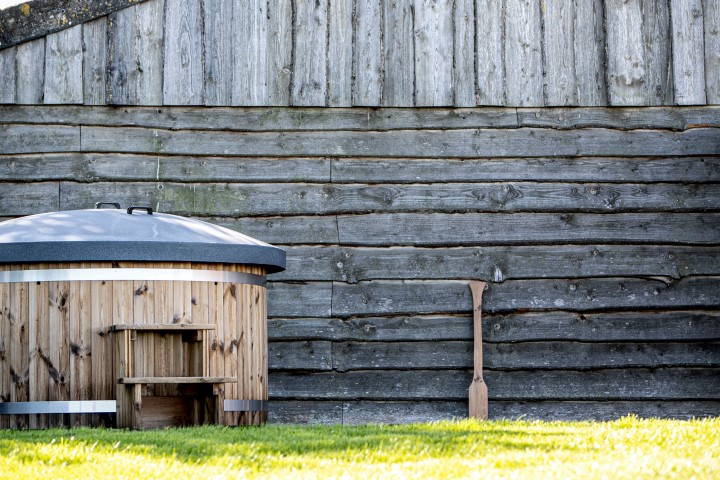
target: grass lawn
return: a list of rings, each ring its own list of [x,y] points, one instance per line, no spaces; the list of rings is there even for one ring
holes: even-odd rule
[[[270,426],[239,428],[205,427],[143,432],[97,429],[30,431],[0,431],[0,478],[81,478],[92,480],[103,478],[204,478],[254,478],[258,477],[343,478],[558,478],[608,479],[625,478],[720,478],[720,419],[686,421],[644,420],[628,417],[612,422],[594,423],[590,422],[466,421],[391,426],[331,427]]]

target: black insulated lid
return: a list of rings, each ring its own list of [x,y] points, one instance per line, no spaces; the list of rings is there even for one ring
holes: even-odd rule
[[[198,220],[167,214],[153,212],[150,207],[132,207],[126,209],[97,209],[54,212],[22,217],[0,223],[0,263],[80,262],[99,261],[186,262],[262,265],[266,267],[269,274],[285,270],[286,251],[226,228]]]

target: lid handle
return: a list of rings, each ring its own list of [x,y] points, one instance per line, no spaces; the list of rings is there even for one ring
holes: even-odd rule
[[[95,209],[101,209],[101,207],[105,205],[112,206],[116,209],[121,209],[121,205],[119,203],[107,202],[96,202],[94,206]]]
[[[152,215],[154,210],[150,207],[146,206],[132,206],[128,208],[127,209],[127,214],[131,214],[135,210],[142,210],[146,211],[148,215]]]

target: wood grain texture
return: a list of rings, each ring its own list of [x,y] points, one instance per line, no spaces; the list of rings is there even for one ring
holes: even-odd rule
[[[413,12],[415,6],[408,0],[398,0],[383,2],[383,15],[384,77],[382,97],[383,106],[404,107],[414,106],[415,84],[415,49],[413,40],[414,20]]]
[[[313,315],[330,316],[332,306],[333,286],[331,282],[318,282],[284,283],[268,283],[268,317],[305,317]]]
[[[454,100],[453,105],[461,107],[472,107],[476,106],[475,55],[475,2],[471,0],[461,0],[454,3],[453,18],[453,46],[454,50],[453,65],[453,88]]]
[[[17,89],[16,103],[20,104],[42,104],[44,96],[45,70],[45,38],[40,38],[35,40],[17,45],[16,61]]]
[[[504,52],[505,48],[505,27],[504,22],[505,16],[505,3],[491,0],[476,0],[476,41],[477,45],[476,60],[478,91],[477,105],[505,106],[505,90],[506,78]]]
[[[107,90],[107,17],[102,17],[82,25],[83,40],[83,96],[85,105],[105,105],[107,100],[106,98]]]
[[[703,5],[703,20],[705,37],[704,40],[706,99],[709,104],[720,105],[720,3],[715,0],[704,0]]]
[[[675,102],[681,105],[706,104],[705,88],[705,79],[703,7],[702,0],[671,0],[673,38],[672,36]]]
[[[233,229],[257,239],[270,243],[285,244],[303,244],[307,245],[320,244],[333,244],[338,242],[338,231],[336,219],[331,216],[300,216],[298,217],[268,217],[246,218],[207,218],[203,220]]]
[[[674,105],[672,56],[676,55],[673,51],[672,38],[671,12],[669,2],[643,1],[641,6],[643,18],[643,35],[646,63],[645,67],[646,77],[646,90],[645,105]]]
[[[414,7],[415,91],[415,105],[420,107],[453,105],[453,33],[453,2],[448,0],[415,0]]]
[[[269,413],[269,423],[275,423],[309,425],[325,425],[342,424],[343,420],[343,402],[301,402],[293,400],[281,401],[272,401]]]
[[[204,87],[203,16],[200,2],[186,2],[179,0],[166,0],[166,4],[164,20],[163,85],[163,105],[202,105],[204,101]]]
[[[232,105],[263,105],[268,103],[268,30],[268,2],[264,0],[253,0],[249,2],[237,0],[233,3],[233,57],[234,68],[232,88]]]
[[[322,106],[326,105],[327,87],[327,74],[328,0],[320,0],[315,2],[295,2],[295,17],[293,46],[294,58],[292,80],[291,104],[295,106]]]
[[[77,26],[46,36],[44,92],[44,102],[50,104],[64,104],[83,103],[83,63],[82,40],[82,26]]]
[[[292,0],[269,0],[268,5],[268,74],[268,105],[279,106],[285,106],[290,104],[290,89],[291,73],[293,69],[292,60],[292,33],[293,29],[292,18]]]
[[[353,47],[353,18],[354,4],[353,0],[335,0],[328,3],[328,48],[327,52],[328,72],[327,76],[328,84],[328,96],[327,107],[348,107],[352,105]]]
[[[331,342],[318,341],[292,341],[288,342],[270,342],[268,348],[269,368],[273,370],[331,371],[334,367],[332,363],[332,346]]]
[[[16,48],[13,47],[0,50],[0,104],[12,104],[16,103]]]
[[[604,0],[586,0],[575,3],[575,15],[573,28],[575,33],[574,58],[578,106],[602,106],[607,105],[606,67],[605,56],[606,44],[604,24]]]
[[[578,86],[575,61],[575,47],[579,33],[575,31],[575,24],[577,17],[575,2],[571,0],[556,0],[558,1],[543,2],[542,15],[543,28],[544,90],[545,104],[549,106],[578,105]],[[588,55],[591,59],[593,55]]]
[[[0,151],[6,154],[57,152],[68,152],[79,151],[80,143],[80,131],[79,127],[59,126],[49,126],[39,127],[19,125],[7,125],[0,125]]]
[[[526,107],[543,105],[543,95],[542,82],[543,74],[540,5],[539,0],[506,0],[505,7],[505,52],[504,57],[506,81],[506,106]]]
[[[607,77],[609,96],[609,104],[613,106],[622,106],[647,105],[647,60],[644,47],[642,10],[640,0],[606,0],[605,6],[607,54],[608,60]]]
[[[204,61],[204,104],[209,106],[232,105],[232,91],[234,63],[233,23],[226,20],[233,16],[233,0],[203,0],[202,11],[204,15],[203,21],[204,45],[203,57]]]
[[[382,71],[383,63],[382,59],[383,51],[381,38],[382,34],[382,9],[380,0],[356,0],[354,10],[353,70],[352,101],[352,106],[373,106],[381,104],[382,88],[384,80]]]
[[[21,184],[9,184],[5,183],[1,184],[0,203],[0,210],[9,215],[24,215],[48,212],[49,211],[57,211],[59,202],[59,195],[58,185],[52,182],[45,182],[41,183]]]

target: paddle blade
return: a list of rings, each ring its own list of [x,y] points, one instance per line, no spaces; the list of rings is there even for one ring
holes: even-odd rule
[[[488,420],[488,390],[486,384],[481,380],[474,380],[469,388],[469,417],[484,420]]]

